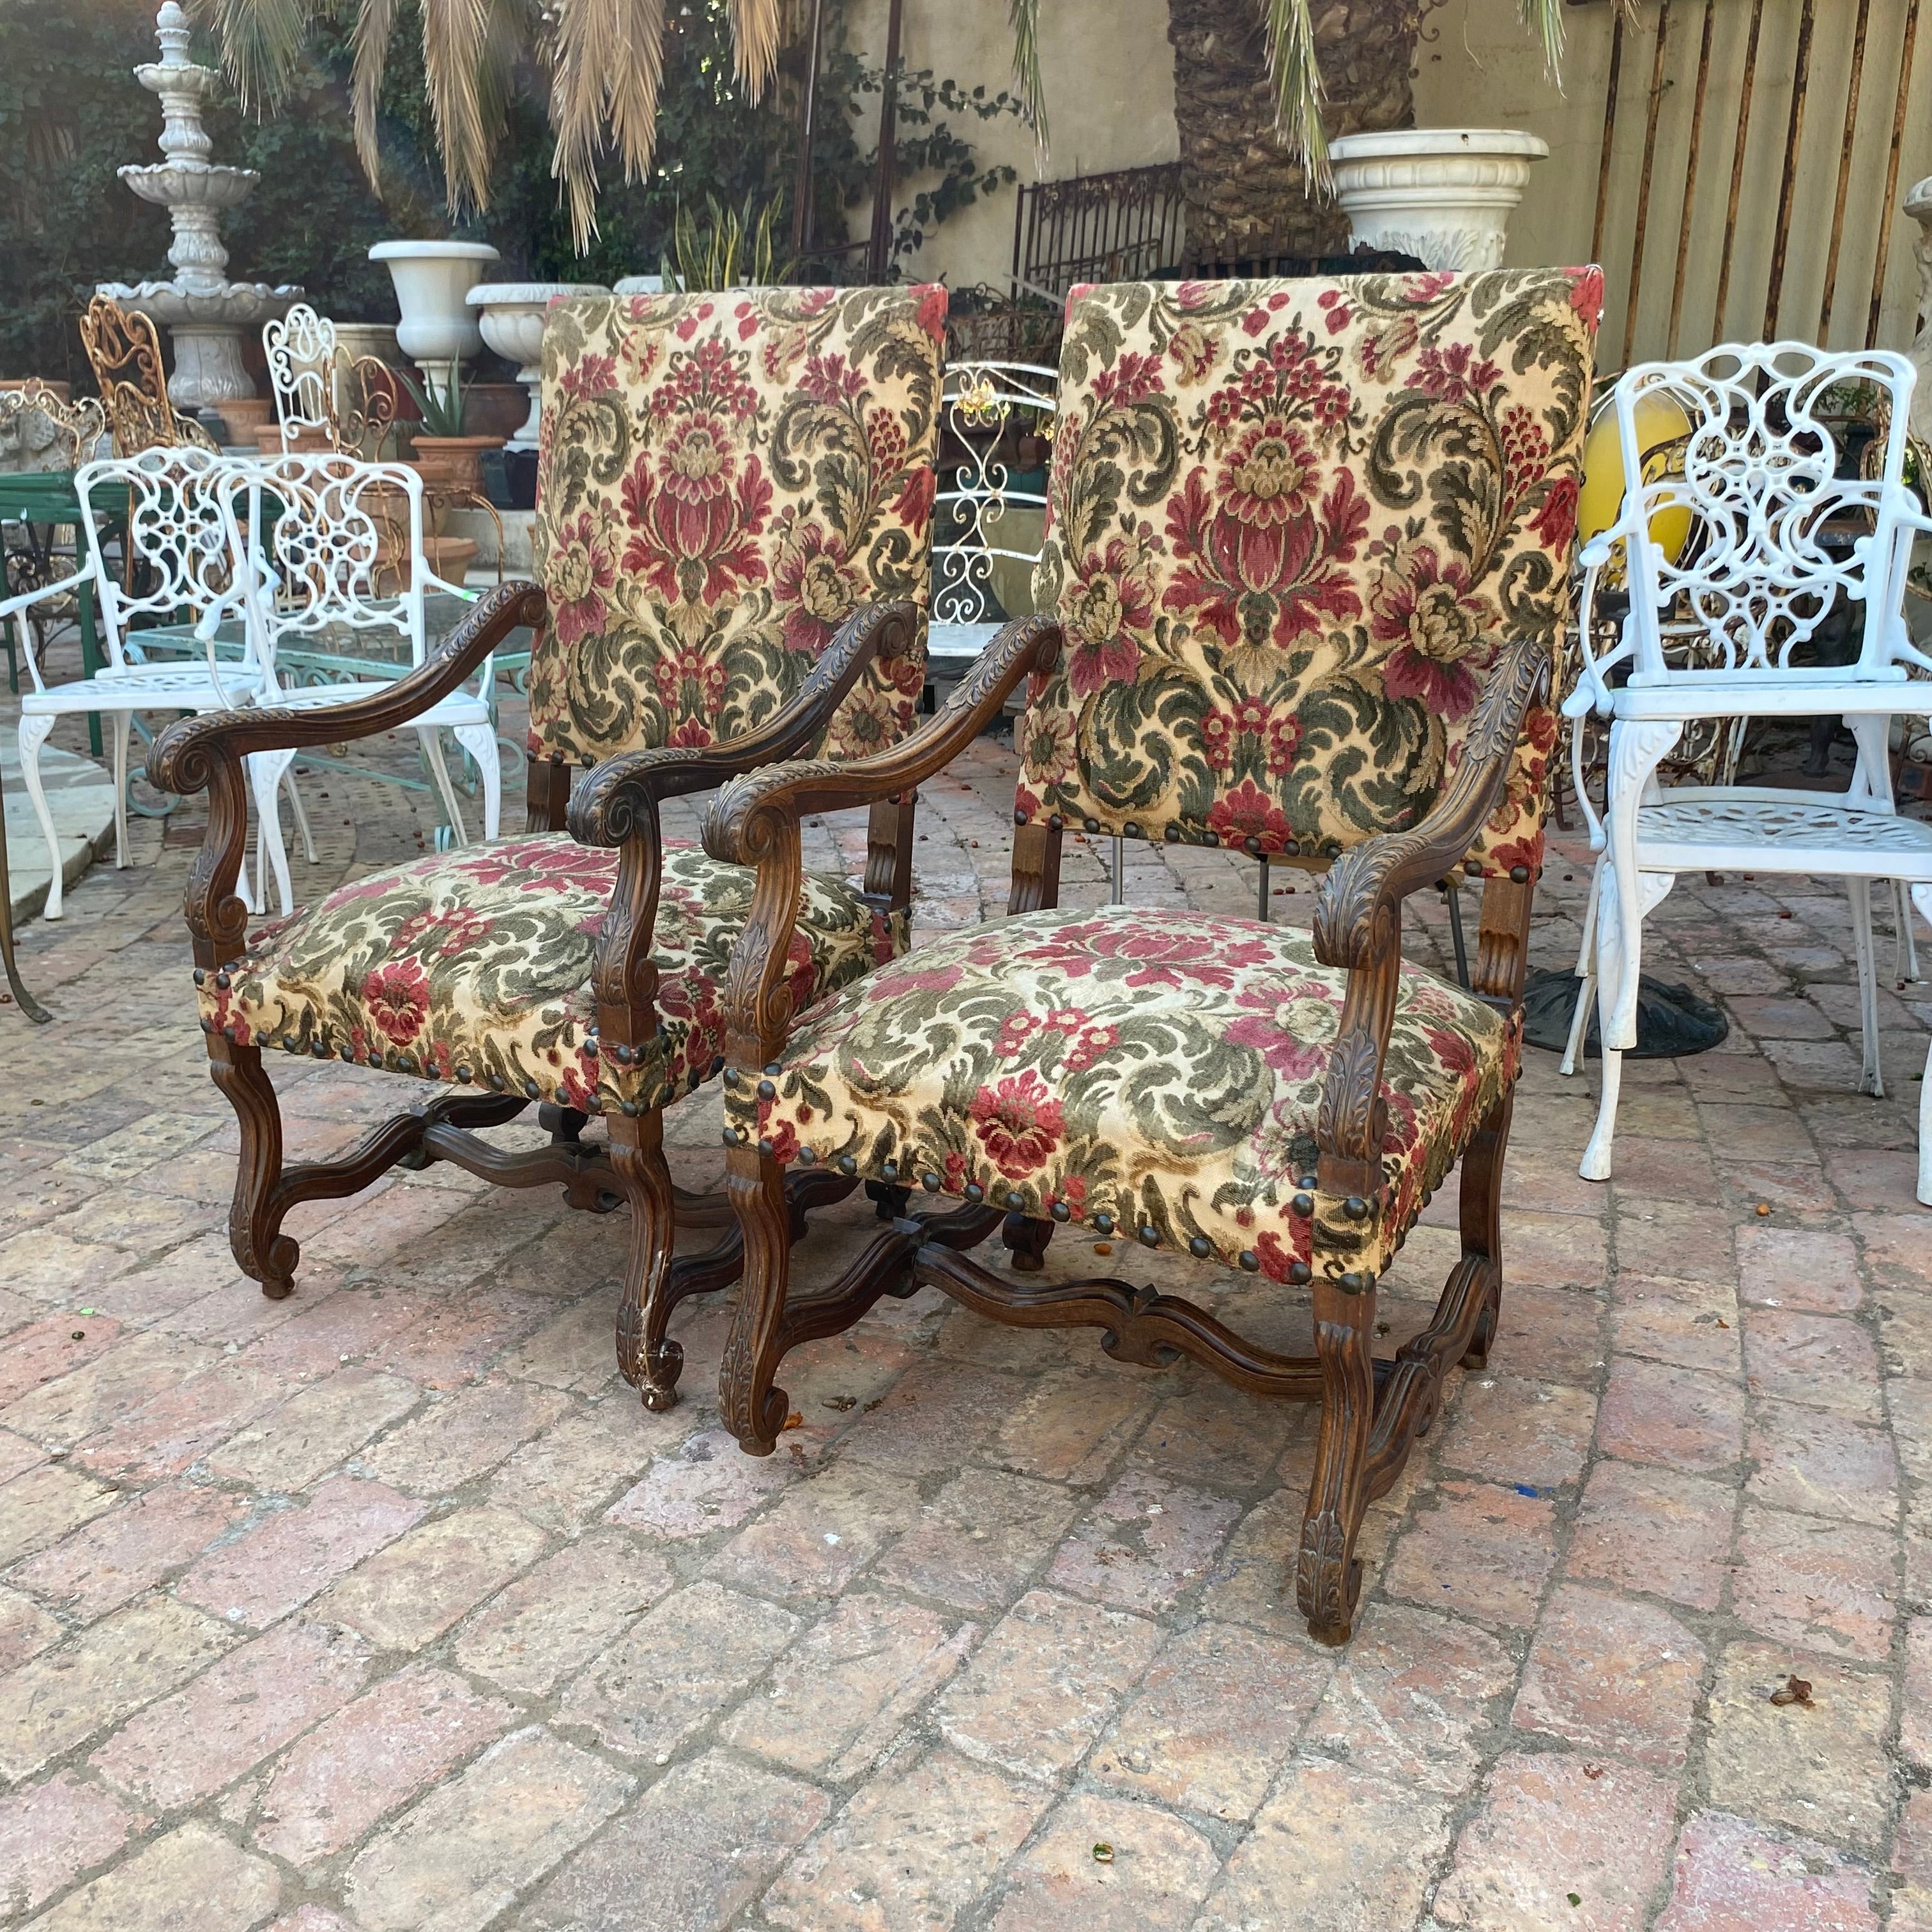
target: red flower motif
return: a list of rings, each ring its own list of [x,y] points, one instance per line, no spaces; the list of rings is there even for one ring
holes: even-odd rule
[[[1304,728],[1298,716],[1292,712],[1276,714],[1270,718],[1267,726],[1265,751],[1268,768],[1270,776],[1279,777],[1289,771],[1294,763]]]
[[[1598,325],[1602,308],[1604,285],[1601,268],[1591,266],[1572,272],[1570,280],[1570,302],[1571,308],[1593,334]]]
[[[1501,378],[1496,364],[1489,360],[1474,361],[1473,345],[1456,342],[1444,348],[1424,347],[1418,355],[1416,371],[1411,379],[1413,386],[1448,404],[1460,404],[1487,394]]]
[[[918,285],[914,291],[917,297],[916,320],[919,327],[935,341],[943,343],[950,306],[950,292],[944,284],[934,283]]]
[[[1546,550],[1558,554],[1566,551],[1575,535],[1580,489],[1576,478],[1564,476],[1552,484],[1542,506],[1528,524]]]
[[[922,464],[908,470],[901,490],[892,506],[892,514],[915,536],[924,531],[936,500],[937,478],[932,466]]]
[[[796,1159],[800,1150],[800,1144],[793,1125],[788,1121],[781,1123],[776,1130],[763,1137],[770,1140],[770,1157],[781,1164],[788,1164]]]
[[[812,400],[829,406],[854,401],[866,393],[867,382],[863,371],[848,365],[843,356],[813,354],[807,358],[805,371],[796,384],[800,392]]]
[[[1060,615],[1066,631],[1066,664],[1069,683],[1076,698],[1084,698],[1109,682],[1130,681],[1142,658],[1138,635],[1150,632],[1154,618],[1152,575],[1145,548],[1117,532],[1098,556],[1090,551],[1076,566],[1072,583],[1060,601]]]
[[[981,1088],[970,1103],[970,1116],[987,1154],[1003,1174],[1014,1180],[1041,1169],[1058,1147],[1064,1126],[1062,1109],[1036,1075],[1030,1071],[1002,1078],[997,1088]]]
[[[1291,1264],[1297,1259],[1308,1260],[1308,1253],[1298,1254],[1294,1244],[1298,1241],[1307,1242],[1309,1237],[1297,1230],[1291,1232],[1289,1245],[1284,1245],[1280,1234],[1273,1229],[1263,1231],[1251,1242],[1251,1249],[1260,1262],[1261,1271],[1271,1280],[1286,1282],[1288,1279]],[[1310,1224],[1301,1223],[1300,1228],[1306,1228]]]
[[[1240,786],[1218,798],[1209,812],[1208,824],[1225,844],[1241,844],[1250,838],[1257,840],[1262,851],[1282,850],[1294,835],[1289,822],[1272,795],[1262,791],[1252,779],[1245,779]]]
[[[714,736],[710,728],[700,718],[693,718],[682,722],[670,734],[667,742],[671,746],[682,748],[704,748],[714,743]]]
[[[602,542],[596,518],[587,510],[556,528],[544,574],[557,640],[568,647],[584,638],[599,636],[604,631],[608,607],[604,598],[616,582],[615,562],[607,545]]]
[[[1524,868],[1533,881],[1542,867],[1545,843],[1544,834],[1540,830],[1532,836],[1500,843],[1490,848],[1486,855],[1487,871],[1496,875],[1506,877],[1516,868]]]
[[[613,356],[586,352],[562,372],[559,384],[565,394],[575,398],[614,390],[616,386],[616,358]]]
[[[1122,354],[1117,364],[1096,377],[1092,390],[1097,401],[1104,406],[1126,406],[1161,392],[1160,358],[1155,354],[1129,352]]]
[[[1084,1219],[1088,1190],[1086,1179],[1078,1175],[1069,1175],[1061,1183],[1058,1198],[1068,1207],[1074,1220]]]
[[[429,979],[422,966],[413,958],[390,959],[368,974],[363,980],[362,998],[376,1027],[398,1046],[416,1038],[427,1019],[429,1006]]]
[[[1166,530],[1179,563],[1162,601],[1168,610],[1194,614],[1231,647],[1252,626],[1250,640],[1286,646],[1314,628],[1322,614],[1342,620],[1358,614],[1360,606],[1348,571],[1368,528],[1368,502],[1346,470],[1338,471],[1316,513],[1314,510],[1315,478],[1303,467],[1306,440],[1284,424],[1270,422],[1250,435],[1234,454],[1226,483],[1210,488],[1208,470],[1198,466],[1169,500]]]
[[[1006,1020],[996,1040],[994,1049],[996,1058],[1014,1058],[1023,1051],[1032,1037],[1042,1030],[1042,1023],[1036,1016],[1022,1010],[1011,1014]]]
[[[784,544],[772,574],[772,592],[782,614],[781,626],[787,649],[818,659],[839,625],[856,610],[865,587],[860,577],[850,568],[842,549],[816,522],[808,522],[793,530]]]
[[[1118,1043],[1118,1030],[1106,1025],[1082,1028],[1065,1048],[1061,1062],[1061,1072],[1069,1076],[1081,1073],[1094,1064]]]
[[[1459,561],[1442,562],[1431,545],[1418,544],[1382,575],[1370,601],[1370,629],[1376,640],[1394,646],[1382,664],[1384,688],[1393,698],[1419,699],[1429,710],[1452,722],[1466,716],[1473,706],[1479,685],[1468,661],[1479,647],[1491,621],[1488,605],[1471,590],[1467,567]]]

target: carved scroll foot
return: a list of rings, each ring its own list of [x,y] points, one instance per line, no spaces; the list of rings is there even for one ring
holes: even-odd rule
[[[1008,1213],[1003,1226],[1003,1240],[1010,1254],[1010,1264],[1016,1271],[1024,1273],[1036,1272],[1042,1269],[1045,1255],[1054,1230],[1052,1220],[1030,1218],[1018,1212]]]
[[[212,1076],[234,1108],[240,1126],[241,1144],[230,1219],[230,1244],[238,1267],[272,1299],[285,1298],[292,1293],[299,1246],[278,1232],[284,1205],[277,1201],[282,1177],[283,1137],[278,1098],[256,1047],[237,1046],[218,1033],[207,1035]]]
[[[789,1412],[788,1397],[773,1382],[785,1346],[782,1334],[788,1288],[793,1220],[781,1166],[754,1148],[738,1146],[728,1152],[727,1187],[743,1239],[742,1286],[720,1366],[718,1402],[722,1420],[746,1452],[758,1456],[772,1454]]]
[[[675,1249],[674,1189],[662,1150],[662,1116],[656,1112],[631,1117],[614,1114],[610,1124],[611,1167],[632,1213],[631,1242],[616,1327],[619,1371],[638,1392],[645,1408],[659,1413],[674,1407],[683,1360],[682,1347],[666,1335],[674,1298],[666,1292]]]
[[[1315,1338],[1322,1384],[1321,1424],[1315,1466],[1296,1568],[1296,1599],[1312,1635],[1323,1643],[1340,1644],[1349,1636],[1360,1583],[1360,1568],[1354,1558],[1354,1544],[1370,1497],[1368,1450],[1376,1402],[1372,1345],[1376,1304],[1372,1292],[1348,1295],[1331,1281],[1318,1276],[1314,1292]]]

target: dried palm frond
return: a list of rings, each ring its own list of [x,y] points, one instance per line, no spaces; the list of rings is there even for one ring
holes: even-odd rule
[[[614,154],[628,179],[644,177],[652,162],[667,24],[667,0],[418,0],[427,91],[453,212],[484,207],[516,62],[526,52],[549,76],[554,163],[580,253],[593,234],[600,161]],[[315,14],[355,7],[352,92],[357,155],[373,184],[380,186],[379,107],[389,46],[399,18],[398,0],[190,0],[215,34],[224,64],[247,106],[272,110],[285,94]],[[728,0],[737,76],[752,100],[760,98],[775,72],[782,34],[782,0]]]
[[[1322,108],[1324,88],[1315,53],[1313,26],[1308,0],[1262,0],[1268,74],[1276,90],[1276,136],[1298,153],[1305,165],[1310,188],[1324,195],[1332,190]]]
[[[776,71],[782,32],[781,0],[729,0],[729,17],[734,38],[735,72],[752,102],[758,103]]]
[[[1037,152],[1043,160],[1048,149],[1048,131],[1038,43],[1039,0],[1009,0],[1010,25],[1014,43],[1012,70],[1016,88],[1034,133]]]

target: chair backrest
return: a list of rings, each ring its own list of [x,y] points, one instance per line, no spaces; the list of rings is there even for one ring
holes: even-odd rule
[[[530,746],[533,755],[587,764],[628,748],[718,742],[757,726],[795,692],[840,623],[860,605],[890,597],[927,601],[944,289],[913,286],[569,297],[551,306],[545,330],[535,550],[550,614],[532,653]],[[872,666],[833,719],[825,748],[850,755],[891,743],[910,727],[923,679],[916,659]]]
[[[424,596],[435,580],[423,555],[423,485],[418,472],[405,464],[369,463],[339,452],[292,454],[232,466],[220,487],[229,543],[246,560],[261,658],[272,673],[278,648],[292,639],[352,638],[371,631],[388,630],[407,640],[412,665],[426,656]]]
[[[340,447],[338,406],[338,347],[334,324],[307,304],[296,304],[284,316],[272,318],[262,325],[262,339],[283,448],[286,452],[305,431],[320,433],[332,446]]]
[[[0,391],[0,467],[24,471],[77,468],[93,458],[106,425],[100,402],[92,396],[70,399],[35,380]]]
[[[80,333],[97,383],[116,457],[130,457],[148,448],[172,447],[185,442],[212,448],[199,424],[177,416],[169,398],[158,336],[152,320],[140,312],[126,310],[110,297],[97,294],[79,321]]]
[[[948,362],[944,370],[940,477],[932,555],[932,618],[935,625],[982,625],[998,614],[1020,615],[1031,607],[1028,584],[1044,543],[1046,461],[1040,457],[1037,479],[1022,454],[1028,439],[1049,447],[1057,400],[1057,371],[1033,364],[979,360]]]
[[[125,664],[127,634],[143,620],[172,626],[194,623],[235,589],[238,556],[223,517],[221,488],[242,466],[236,460],[188,446],[152,448],[134,454],[85,464],[76,473],[75,490],[82,508],[84,536],[94,575],[104,641],[110,667]],[[109,555],[106,544],[125,532],[126,556]]]
[[[1776,682],[1897,679],[1900,658],[1924,662],[1907,645],[1899,613],[1911,533],[1900,520],[1918,507],[1904,482],[1914,367],[1904,355],[1880,350],[1831,352],[1802,342],[1720,345],[1690,361],[1636,364],[1618,380],[1614,400],[1626,478],[1643,475],[1640,412],[1662,398],[1688,422],[1682,452],[1626,494],[1618,523],[1585,552],[1593,565],[1606,542],[1628,542],[1630,610],[1620,655],[1631,658],[1630,682],[1646,686],[1768,678]],[[1844,621],[1843,598],[1863,604],[1855,664],[1794,664],[1828,620]],[[1878,424],[1879,458],[1853,474],[1834,430],[1856,416]],[[1659,627],[1673,616],[1702,626],[1706,643],[1696,669],[1668,662]],[[1672,512],[1690,518],[1691,537],[1674,560],[1658,536]]]
[[[1458,758],[1483,675],[1506,644],[1527,635],[1556,646],[1570,606],[1569,568],[1601,276],[1594,268],[1076,288],[1068,302],[1046,546],[1035,584],[1037,608],[1058,609],[1066,640],[1060,665],[1029,694],[1016,816],[1150,838],[1319,857],[1420,819]],[[1544,768],[1556,734],[1546,709],[1531,717],[1504,800],[1471,858],[1483,872],[1533,872],[1540,857]]]

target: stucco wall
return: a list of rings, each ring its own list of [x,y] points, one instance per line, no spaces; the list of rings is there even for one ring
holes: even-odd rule
[[[1171,160],[1178,155],[1166,0],[1052,0],[1042,8],[1041,63],[1048,107],[1051,148],[1041,171],[1049,179]],[[904,0],[902,52],[908,68],[995,93],[1011,86],[1012,44],[1006,0]],[[1016,190],[1010,186],[953,216],[931,236],[910,266],[914,274],[963,286],[983,280],[1004,286],[1011,259]],[[1024,182],[1036,178],[1031,131],[1015,116],[988,122],[952,116],[986,165],[1007,162]],[[886,32],[886,0],[858,0],[849,13],[848,41],[874,63],[882,62]],[[868,205],[853,211],[852,233],[868,232]],[[876,134],[876,96],[860,137],[868,146]],[[904,206],[917,182],[900,184],[895,206]]]

